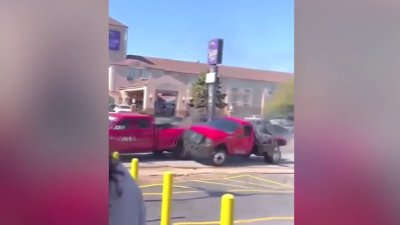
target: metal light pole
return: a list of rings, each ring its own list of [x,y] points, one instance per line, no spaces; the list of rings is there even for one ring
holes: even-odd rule
[[[217,65],[214,65],[210,66],[210,72],[208,75],[207,73],[208,79],[206,79],[208,84],[208,121],[210,121],[215,117],[216,111],[216,96],[217,90],[216,92],[217,87],[216,86],[216,82],[218,74],[218,69]]]
[[[208,49],[208,58],[209,72],[206,76],[206,82],[208,85],[208,121],[210,121],[215,117],[216,111],[216,96],[217,90],[216,83],[218,76],[218,67],[217,65],[222,63],[223,41],[222,39],[214,39],[209,42]]]

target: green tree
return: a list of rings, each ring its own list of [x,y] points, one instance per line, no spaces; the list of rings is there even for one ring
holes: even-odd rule
[[[266,102],[264,110],[265,116],[269,117],[272,116],[294,116],[294,78],[291,78],[288,82],[284,83],[281,84],[268,102]]]
[[[192,98],[190,101],[189,106],[194,108],[197,109],[207,109],[208,105],[208,86],[205,81],[206,75],[206,73],[201,73],[198,78],[196,82],[196,83],[193,84],[192,91]],[[221,79],[217,78],[216,83],[216,107],[220,109],[221,109],[227,106],[225,102],[226,94],[221,92],[221,85],[220,80]]]

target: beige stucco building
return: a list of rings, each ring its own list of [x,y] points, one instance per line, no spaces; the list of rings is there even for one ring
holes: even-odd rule
[[[203,72],[208,72],[208,65],[197,62],[191,62],[140,56],[126,54],[127,38],[127,27],[119,22],[110,19],[110,29],[118,29],[121,33],[121,48],[117,51],[110,50],[109,83],[109,94],[116,104],[130,104],[134,102],[140,109],[148,113],[152,113],[163,116],[186,116],[190,111],[188,104],[191,97],[191,92],[192,84],[196,82],[199,74]],[[229,113],[236,116],[246,116],[256,114],[261,114],[264,103],[267,101],[276,88],[278,84],[289,80],[293,74],[280,72],[259,70],[221,65],[219,68],[219,73],[222,86],[222,92],[227,94],[226,102],[230,105],[219,113]]]

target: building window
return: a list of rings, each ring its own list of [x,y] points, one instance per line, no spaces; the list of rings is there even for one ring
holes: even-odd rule
[[[150,79],[151,77],[151,72],[148,70],[142,70],[141,73],[140,79]]]
[[[236,95],[232,95],[231,98],[231,102],[234,103],[238,102],[238,95],[234,94]]]
[[[149,79],[151,78],[151,72],[149,70],[145,69],[141,69],[131,68],[133,69],[129,69],[127,79],[129,81]]]
[[[128,74],[127,79],[129,81],[133,81],[134,80],[134,76],[132,74]]]
[[[230,95],[230,103],[233,104],[240,106],[251,106],[252,92],[252,90],[250,89],[231,88]]]
[[[247,106],[250,102],[250,96],[248,95],[243,95],[241,96],[242,100],[241,103],[242,101],[243,105],[247,104]]]
[[[247,106],[251,105],[251,96],[252,98],[251,93],[252,95],[251,91],[252,93],[251,89],[244,89],[244,94],[243,92],[242,98],[243,100],[242,101],[245,106]]]
[[[136,79],[137,77],[137,70],[135,69],[129,69],[127,79],[128,81],[132,81]]]

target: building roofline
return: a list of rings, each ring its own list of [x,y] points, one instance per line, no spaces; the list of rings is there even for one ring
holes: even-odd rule
[[[139,55],[128,55],[127,54],[126,59],[136,59],[136,57],[138,57],[148,59],[156,59],[163,60],[174,61],[178,63],[185,63],[200,64],[206,66],[208,66],[208,64],[200,62],[196,62],[188,61],[173,59],[160,58],[156,57]],[[256,71],[261,72],[270,72],[283,74],[288,75],[293,75],[293,73],[281,71],[267,70],[251,68],[228,65],[222,64],[217,66],[219,66],[219,67],[236,69],[240,69]],[[115,64],[118,65],[118,63]],[[180,71],[175,71],[178,72]]]
[[[111,17],[109,17],[109,25],[118,27],[127,28],[128,28],[128,26]]]
[[[110,63],[110,65],[131,66],[139,66],[144,68],[155,69],[172,72],[180,72],[180,73],[197,75],[202,72],[208,72],[208,65],[204,63],[179,60],[172,59],[168,59],[145,56],[135,55],[127,55],[125,60],[118,62]],[[222,75],[229,78],[233,78],[247,80],[265,81],[272,82],[279,82],[279,83],[287,81],[293,77],[293,73],[257,69],[240,67],[225,65],[220,65],[219,70]]]

